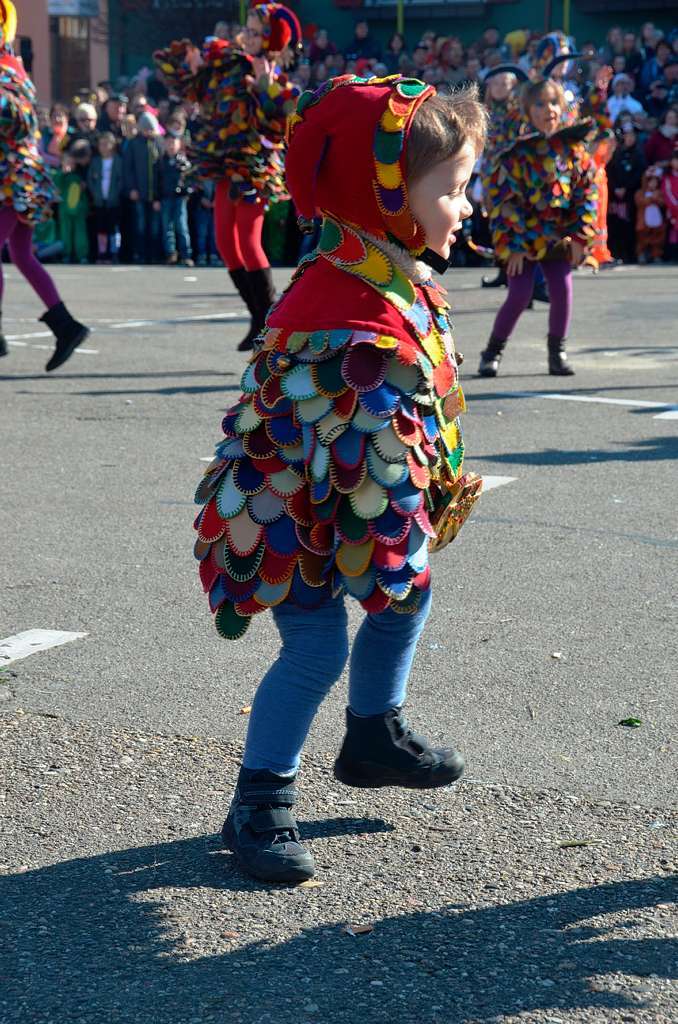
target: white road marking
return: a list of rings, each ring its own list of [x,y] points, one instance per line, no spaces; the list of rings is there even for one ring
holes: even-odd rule
[[[593,396],[561,394],[555,393],[543,393],[533,396],[539,398],[594,403],[618,405],[630,407],[634,407],[668,409],[672,410],[678,408],[671,403],[629,399],[621,399]]]
[[[67,643],[87,636],[87,633],[40,629],[30,629],[0,640],[0,666],[6,665],[47,649]]]
[[[49,351],[53,349],[54,345],[34,344],[30,344],[24,341],[18,340],[20,338],[31,337],[49,337],[51,333],[43,334],[39,333],[26,335],[10,335],[5,337],[9,344],[15,347],[28,347],[35,349]],[[95,350],[79,347],[75,349],[74,354],[99,354],[99,350]]]
[[[186,323],[198,322],[206,320],[221,320],[238,319],[249,314],[244,307],[238,310],[220,313],[215,313],[195,314],[188,316],[177,317],[161,319],[154,319],[130,321],[111,323],[110,327],[114,329],[121,329],[159,325]]]
[[[514,482],[517,478],[509,476],[489,475],[483,475],[483,493],[498,487]]]
[[[651,418],[655,419],[672,419],[677,418],[678,404],[667,402],[661,402],[633,399],[621,399],[596,396],[554,393],[546,393],[524,392],[497,392],[497,400],[504,398],[524,398],[557,400],[600,404],[617,405],[629,408],[643,408],[664,410]]]

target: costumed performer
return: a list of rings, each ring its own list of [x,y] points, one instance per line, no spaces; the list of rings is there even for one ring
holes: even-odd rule
[[[562,128],[562,118],[567,102],[561,84],[546,77],[524,85],[522,94],[523,112],[527,122],[526,130],[497,155],[490,178],[489,202],[493,244],[497,258],[505,264],[508,278],[508,295],[497,315],[487,347],[481,354],[479,374],[484,377],[496,377],[504,348],[519,318],[531,299],[536,265],[540,266],[547,281],[550,299],[548,335],[548,372],[554,375],[570,375],[574,372],[567,359],[565,344],[572,308],[572,269],[581,263],[595,235],[597,192],[594,182],[595,168],[586,143],[595,126],[593,119],[582,119]]]
[[[292,814],[301,749],[319,706],[342,672],[349,657],[345,592],[359,600],[366,613],[351,650],[346,735],[334,770],[346,786],[430,788],[449,784],[461,775],[464,761],[453,747],[438,748],[411,731],[402,711],[410,668],[431,604],[429,553],[453,539],[480,492],[481,479],[462,470],[463,446],[458,416],[465,408],[444,292],[432,281],[429,263],[444,271],[455,236],[472,210],[464,192],[484,141],[485,113],[474,89],[443,97],[419,81],[395,76],[365,80],[346,74],[302,95],[293,120],[286,169],[292,198],[307,228],[319,213],[324,218],[318,247],[300,265],[283,297],[273,308],[242,381],[243,396],[222,421],[224,436],[195,496],[205,506],[196,520],[201,579],[222,637],[241,638],[255,615],[271,607],[283,643],[278,657],[264,677],[253,701],[242,768],[222,836],[248,873],[267,880],[292,881],[310,877],[315,869]]]
[[[0,251],[7,242],[12,261],[47,307],[40,320],[46,323],[56,338],[56,348],[46,365],[46,370],[51,371],[62,365],[89,333],[88,328],[73,318],[61,299],[53,280],[33,252],[33,227],[52,217],[52,205],[57,198],[53,184],[38,149],[39,134],[36,109],[36,91],[23,66],[21,59],[15,56],[12,48],[17,28],[16,10],[11,0],[0,0]],[[0,261],[0,356],[9,354],[1,324],[1,303],[4,284]]]
[[[241,49],[220,38],[206,38],[201,52],[187,40],[172,43],[168,49],[157,51],[153,57],[171,88],[200,104],[200,122],[188,148],[199,177],[216,181],[214,206],[215,238],[218,251],[251,315],[251,326],[237,348],[242,351],[251,350],[275,295],[270,265],[262,244],[263,217],[270,203],[288,198],[284,182],[284,140],[288,116],[292,113],[300,91],[277,66],[281,53],[299,48],[302,33],[296,15],[281,3],[255,5],[249,10]]]

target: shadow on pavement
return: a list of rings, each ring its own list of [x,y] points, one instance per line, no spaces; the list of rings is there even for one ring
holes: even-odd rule
[[[344,898],[332,912],[332,877],[319,896],[260,885],[237,874],[231,857],[218,851],[215,837],[203,836],[64,862],[0,879],[4,938],[10,955],[3,969],[3,1021],[105,1022],[182,1024],[214,1020],[252,1024],[340,1020],[442,1024],[484,1020],[489,1013],[511,1015],[540,1010],[595,1011],[640,1007],[602,975],[675,977],[677,940],[628,936],[604,915],[652,907],[675,896],[675,879],[660,877],[622,881],[498,905],[476,907],[448,906],[437,912],[411,912],[377,921],[372,934],[352,938],[342,932]],[[303,929],[292,938],[276,942],[276,920],[284,920],[289,899],[303,916],[304,899],[321,925]],[[225,949],[228,939],[247,938],[248,923],[264,919],[269,938]],[[192,935],[186,937],[178,909],[191,918]]]
[[[469,389],[466,395],[470,402],[503,400],[508,399],[515,400],[542,396],[550,393],[554,394],[594,396],[608,391],[617,392],[632,391],[636,396],[639,392],[639,385],[620,386],[573,388],[566,385],[560,389],[551,387],[532,391],[521,390],[508,392],[500,390],[487,392],[474,392]],[[676,388],[675,381],[664,384],[649,385],[643,384],[642,391],[661,390],[670,389],[675,393]],[[549,377],[545,374],[503,374],[501,379],[514,378],[523,379],[536,376]],[[466,378],[463,382],[466,390],[470,381]],[[653,407],[648,410],[654,413],[662,410]],[[482,379],[476,376],[471,378],[471,382]],[[666,402],[667,407],[671,406],[673,402]],[[634,412],[639,410],[629,406]]]
[[[139,372],[121,373],[117,372],[85,373],[68,373],[68,380],[134,380],[164,378],[219,377],[236,376],[234,372],[207,370],[175,370],[177,371]],[[43,372],[42,374],[0,375],[0,380],[15,381],[62,381],[62,377],[50,376]]]
[[[498,464],[538,466],[577,465],[598,462],[624,461],[629,462],[656,461],[678,459],[678,437],[670,436],[662,436],[635,441],[632,446],[618,451],[599,449],[568,450],[560,449],[546,449],[539,451],[485,455],[478,454],[474,457],[479,461]]]

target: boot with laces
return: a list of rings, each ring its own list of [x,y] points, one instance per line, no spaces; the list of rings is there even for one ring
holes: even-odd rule
[[[435,788],[448,785],[461,777],[464,769],[464,760],[460,753],[451,747],[435,748],[424,738],[411,730],[401,708],[396,707],[382,714],[371,716],[359,716],[347,708],[347,732],[334,769],[335,777],[345,785],[358,788],[377,788],[392,786],[416,789]]]
[[[298,792],[294,784],[296,776],[280,776],[266,770],[249,770],[242,767],[236,789],[222,832],[223,844],[234,853],[244,871],[254,877],[267,882],[298,883],[312,878],[315,870],[313,856],[300,841],[299,830],[291,809],[297,800]]]

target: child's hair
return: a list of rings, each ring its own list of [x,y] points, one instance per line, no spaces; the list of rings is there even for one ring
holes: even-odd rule
[[[411,183],[421,177],[435,165],[456,155],[468,141],[479,155],[485,144],[487,124],[487,111],[479,101],[477,86],[473,85],[448,94],[438,94],[423,102],[413,116],[407,140],[407,180]]]
[[[521,94],[521,102],[523,113],[529,117],[529,111],[548,89],[552,89],[562,110],[566,108],[567,102],[563,86],[558,82],[552,79],[541,79],[533,82],[527,82],[523,87]]]

